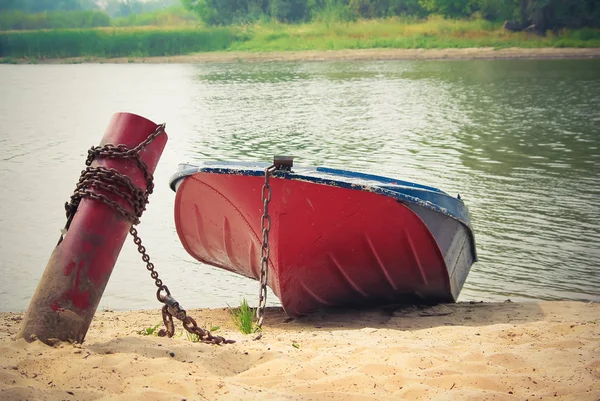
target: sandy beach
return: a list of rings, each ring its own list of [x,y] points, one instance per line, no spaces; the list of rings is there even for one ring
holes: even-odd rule
[[[10,63],[27,64],[25,63],[46,64],[101,63],[112,64],[135,63],[178,63],[253,62],[310,61],[404,60],[463,60],[526,59],[581,59],[600,58],[600,48],[511,48],[497,49],[484,47],[480,48],[417,49],[387,49],[383,48],[373,49],[325,50],[288,51],[274,52],[210,52],[185,55],[158,57],[121,57],[115,58],[81,57],[54,59],[38,59],[32,60],[11,58]]]
[[[387,307],[365,310],[319,312],[300,319],[289,319],[280,308],[267,309],[263,338],[257,341],[237,331],[226,309],[188,311],[203,327],[220,326],[214,333],[235,340],[236,344],[212,345],[191,342],[178,323],[175,338],[165,338],[137,333],[162,321],[157,311],[113,312],[98,311],[83,345],[63,343],[52,347],[36,342],[29,344],[15,338],[23,313],[0,313],[0,399],[5,400],[259,400],[561,400],[596,401],[600,399],[600,303],[554,302],[463,303],[430,307]]]

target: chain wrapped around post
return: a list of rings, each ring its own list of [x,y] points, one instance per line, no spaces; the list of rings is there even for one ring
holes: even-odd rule
[[[102,202],[115,210],[132,224],[129,231],[148,270],[157,287],[157,299],[164,304],[162,311],[163,319],[166,329],[161,329],[158,335],[172,337],[175,330],[173,320],[173,316],[182,321],[184,327],[188,332],[198,335],[200,341],[214,344],[231,343],[236,342],[219,336],[214,336],[207,330],[198,327],[194,319],[188,316],[186,312],[172,296],[168,288],[164,285],[148,255],[135,227],[140,222],[140,218],[146,207],[149,195],[153,192],[154,187],[152,174],[148,171],[148,167],[140,158],[139,153],[157,137],[165,132],[165,123],[157,127],[155,131],[137,146],[131,149],[124,145],[115,146],[111,144],[93,147],[89,150],[86,162],[87,168],[83,170],[70,201],[65,203],[67,222],[58,243],[60,244],[69,228],[70,224],[82,198],[86,197]],[[114,169],[108,169],[100,166],[92,167],[92,162],[96,157],[132,159],[143,172],[146,182],[146,191],[137,188],[131,180]],[[92,192],[92,188],[100,189],[118,196],[134,211],[131,212],[119,204],[100,193]]]

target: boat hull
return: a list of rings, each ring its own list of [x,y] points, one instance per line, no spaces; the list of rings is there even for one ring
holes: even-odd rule
[[[283,177],[271,177],[272,196],[269,207],[272,223],[269,239],[270,251],[268,285],[279,299],[286,313],[292,316],[304,315],[322,307],[408,302],[452,302],[456,300],[469,269],[475,258],[473,242],[469,227],[457,220],[424,207],[360,188],[352,188]],[[199,171],[179,180],[176,190],[175,223],[179,237],[186,251],[198,261],[258,280],[260,276],[262,196],[263,176]]]

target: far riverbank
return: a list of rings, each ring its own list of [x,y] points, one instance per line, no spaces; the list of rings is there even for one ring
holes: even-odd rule
[[[400,19],[360,20],[353,22],[312,23],[298,24],[258,23],[250,25],[209,27],[151,27],[35,30],[31,31],[0,31],[0,55],[2,63],[23,63],[57,62],[64,63],[99,62],[180,62],[229,61],[260,61],[433,59],[555,58],[598,57],[600,46],[600,30],[586,28],[578,30],[563,30],[539,35],[532,33],[507,31],[501,24],[483,20],[449,20],[431,17],[423,21],[405,21]]]
[[[175,63],[179,64],[190,63],[225,62],[265,62],[288,61],[345,61],[366,60],[370,61],[383,60],[419,60],[514,59],[585,59],[600,58],[600,48],[512,48],[496,49],[489,47],[482,48],[414,49],[363,49],[329,50],[282,51],[268,52],[245,52],[241,51],[223,52],[207,52],[184,55],[153,57],[77,57],[40,59],[22,58],[16,59],[0,58],[0,62],[19,64],[63,64],[86,63],[110,63],[114,64],[133,63]]]

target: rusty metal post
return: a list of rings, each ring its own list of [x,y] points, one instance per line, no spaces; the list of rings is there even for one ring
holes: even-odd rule
[[[38,339],[47,344],[52,344],[57,341],[83,342],[132,223],[108,205],[92,199],[82,198],[66,234],[53,251],[28,308],[17,336],[30,342]],[[157,129],[158,125],[138,115],[127,113],[116,113],[112,118],[101,142],[101,146],[108,144],[118,145],[122,144],[132,149],[144,141]],[[118,158],[100,158],[92,163],[92,167],[97,166],[114,169],[131,179],[134,185],[142,190],[146,190],[146,180],[143,172],[133,159]],[[158,136],[148,145],[140,151],[139,157],[147,166],[148,172],[153,173],[167,141],[165,133]],[[123,200],[107,191],[93,189],[94,192],[100,192],[125,208],[130,208]]]

